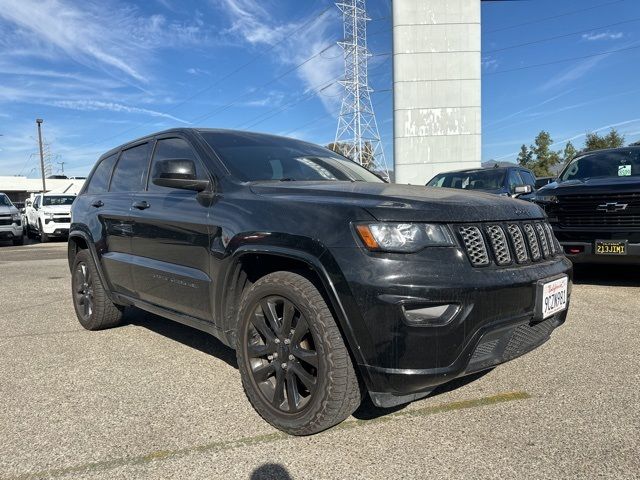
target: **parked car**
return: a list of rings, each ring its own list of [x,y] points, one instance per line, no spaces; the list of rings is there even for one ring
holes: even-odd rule
[[[547,176],[548,177],[536,177],[535,184],[535,190],[536,190],[555,181],[555,177],[551,177]]]
[[[535,176],[530,170],[515,165],[511,167],[500,167],[477,169],[469,169],[449,172],[438,174],[429,181],[425,186],[463,189],[483,192],[506,196],[516,196],[522,199],[529,199],[535,188]]]
[[[44,195],[40,194],[35,195],[33,199],[28,199],[25,203],[25,210],[24,217],[26,233],[29,238],[39,237],[41,242],[48,242],[51,237],[60,237],[68,235],[71,218],[71,206],[76,197],[70,194],[63,194],[45,193]]]
[[[24,242],[22,225],[20,213],[5,193],[0,193],[0,240],[11,240],[14,245],[22,245]]]
[[[568,257],[574,262],[589,263],[629,263],[640,264],[640,147],[626,147],[589,152],[576,158],[565,167],[556,181],[538,190],[533,200],[545,209],[555,233]]]
[[[313,434],[341,422],[357,408],[366,392],[377,406],[389,407],[424,397],[438,385],[510,360],[540,346],[565,319],[570,294],[571,264],[562,254],[542,211],[533,203],[469,192],[389,184],[357,164],[325,148],[297,140],[255,133],[201,129],[175,129],[144,137],[105,153],[98,161],[72,207],[72,220],[68,248],[74,306],[80,325],[92,331],[121,324],[123,307],[132,305],[208,332],[235,349],[245,393],[257,412],[272,425],[294,435]]]

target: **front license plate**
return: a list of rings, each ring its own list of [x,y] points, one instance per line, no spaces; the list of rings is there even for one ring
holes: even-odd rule
[[[540,293],[538,300],[538,306],[539,318],[545,319],[559,312],[563,311],[567,308],[568,292],[568,277],[565,276],[558,279],[541,284],[539,289]]]
[[[596,240],[595,245],[595,253],[599,255],[627,255],[627,241],[618,241],[600,240]]]

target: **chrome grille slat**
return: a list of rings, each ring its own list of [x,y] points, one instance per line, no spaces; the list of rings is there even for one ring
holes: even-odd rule
[[[546,233],[541,223],[535,223],[535,228],[539,238],[541,247],[542,248],[542,252],[545,258],[550,257],[550,253],[549,244],[547,238]]]
[[[524,263],[528,261],[529,257],[522,232],[521,228],[516,224],[509,224],[507,228],[513,244],[515,251],[515,256],[518,263]]]
[[[531,257],[534,262],[541,260],[541,254],[539,245],[533,226],[528,223],[524,225],[524,230],[527,238],[529,249],[531,253]]]
[[[511,255],[504,231],[500,225],[488,225],[485,230],[491,244],[496,262],[499,265],[506,265],[511,263]]]
[[[459,232],[461,236],[472,265],[477,266],[485,266],[489,265],[489,258],[485,242],[481,232],[479,228],[475,226],[464,226],[459,228]]]

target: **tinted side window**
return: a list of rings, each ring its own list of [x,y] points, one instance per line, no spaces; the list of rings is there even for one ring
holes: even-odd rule
[[[512,190],[517,186],[522,185],[523,181],[519,174],[516,170],[510,170],[509,173],[508,179],[509,185],[509,189]]]
[[[157,141],[150,172],[148,183],[148,191],[161,191],[174,190],[168,187],[164,187],[153,184],[152,179],[159,174],[158,169],[158,161],[170,159],[186,159],[193,160],[196,166],[196,175],[198,179],[206,179],[207,177],[205,172],[190,144],[182,138],[166,138]]]
[[[533,187],[535,187],[535,179],[531,173],[527,171],[520,171],[520,174],[523,180],[525,185],[529,185]]]
[[[123,151],[116,166],[113,174],[109,191],[114,192],[132,192],[144,190],[144,179],[148,164],[149,144],[146,143]]]
[[[90,194],[102,193],[107,191],[112,170],[116,160],[117,160],[117,154],[113,154],[100,162],[91,178],[87,187],[86,192]]]

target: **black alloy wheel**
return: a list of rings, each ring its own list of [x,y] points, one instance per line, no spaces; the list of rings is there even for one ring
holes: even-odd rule
[[[87,266],[84,262],[79,262],[76,266],[73,279],[74,295],[74,301],[76,305],[76,310],[82,317],[85,321],[89,320],[94,310],[94,301],[93,282],[91,274]]]
[[[254,380],[266,402],[281,412],[292,414],[299,412],[307,406],[313,396],[318,383],[318,354],[315,348],[315,343],[306,318],[290,300],[279,296],[270,296],[261,300],[254,310],[246,337],[249,366]]]

